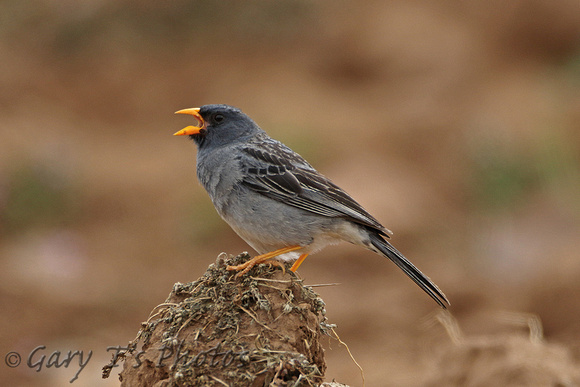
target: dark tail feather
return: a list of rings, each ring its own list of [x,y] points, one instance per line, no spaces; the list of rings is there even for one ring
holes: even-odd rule
[[[402,270],[420,287],[444,309],[449,305],[449,302],[443,293],[435,284],[388,242],[384,240],[380,235],[371,233],[370,238],[371,244],[386,256]]]

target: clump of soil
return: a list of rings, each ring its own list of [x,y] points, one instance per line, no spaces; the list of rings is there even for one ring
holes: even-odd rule
[[[291,272],[274,265],[260,264],[239,278],[235,278],[236,273],[226,270],[227,265],[236,265],[250,258],[246,252],[235,257],[220,255],[201,278],[191,283],[175,285],[166,301],[154,308],[148,321],[144,323],[136,339],[129,344],[129,350],[118,357],[125,360],[120,376],[121,386],[216,386],[225,385],[248,386],[315,386],[322,382],[326,366],[320,340],[332,327],[325,318],[325,304],[318,295]],[[117,359],[104,368],[104,377],[108,376]]]
[[[530,332],[529,337],[515,333],[492,335],[477,337],[464,337],[460,332],[454,320],[448,320],[444,322],[454,342],[443,347],[433,356],[432,374],[425,385],[429,387],[446,386],[482,387],[489,386],[549,386],[570,387],[580,385],[580,371],[577,361],[567,348],[559,344],[546,342],[543,337],[540,320],[536,318],[529,324]]]

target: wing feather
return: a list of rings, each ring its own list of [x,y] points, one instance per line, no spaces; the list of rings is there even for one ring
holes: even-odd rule
[[[240,158],[240,162],[245,171],[242,184],[256,192],[289,205],[323,216],[344,218],[376,230],[381,234],[387,236],[391,232],[385,228],[358,203],[343,190],[317,171],[300,156],[284,145],[274,140],[269,139],[263,140],[258,144],[251,144],[243,148],[244,156]]]

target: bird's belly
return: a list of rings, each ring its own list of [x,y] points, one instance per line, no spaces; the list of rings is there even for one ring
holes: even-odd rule
[[[277,258],[286,261],[294,261],[303,253],[313,254],[329,245],[345,241],[356,244],[360,244],[360,227],[342,219],[321,217],[301,210],[291,211],[285,211],[281,208],[277,210],[267,210],[268,216],[261,216],[262,210],[253,211],[255,216],[243,215],[243,221],[239,221],[237,216],[229,216],[232,214],[224,214],[224,218],[236,233],[259,253],[264,254],[284,247],[300,245],[304,247],[299,250],[281,255]]]

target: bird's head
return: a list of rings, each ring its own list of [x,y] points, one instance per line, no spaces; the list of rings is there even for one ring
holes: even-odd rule
[[[189,135],[200,148],[211,145],[216,146],[225,145],[255,134],[262,131],[257,124],[239,109],[228,105],[218,104],[213,105],[205,105],[199,108],[190,108],[177,111],[176,114],[187,114],[193,116],[196,121],[195,125],[188,126],[173,135]]]

